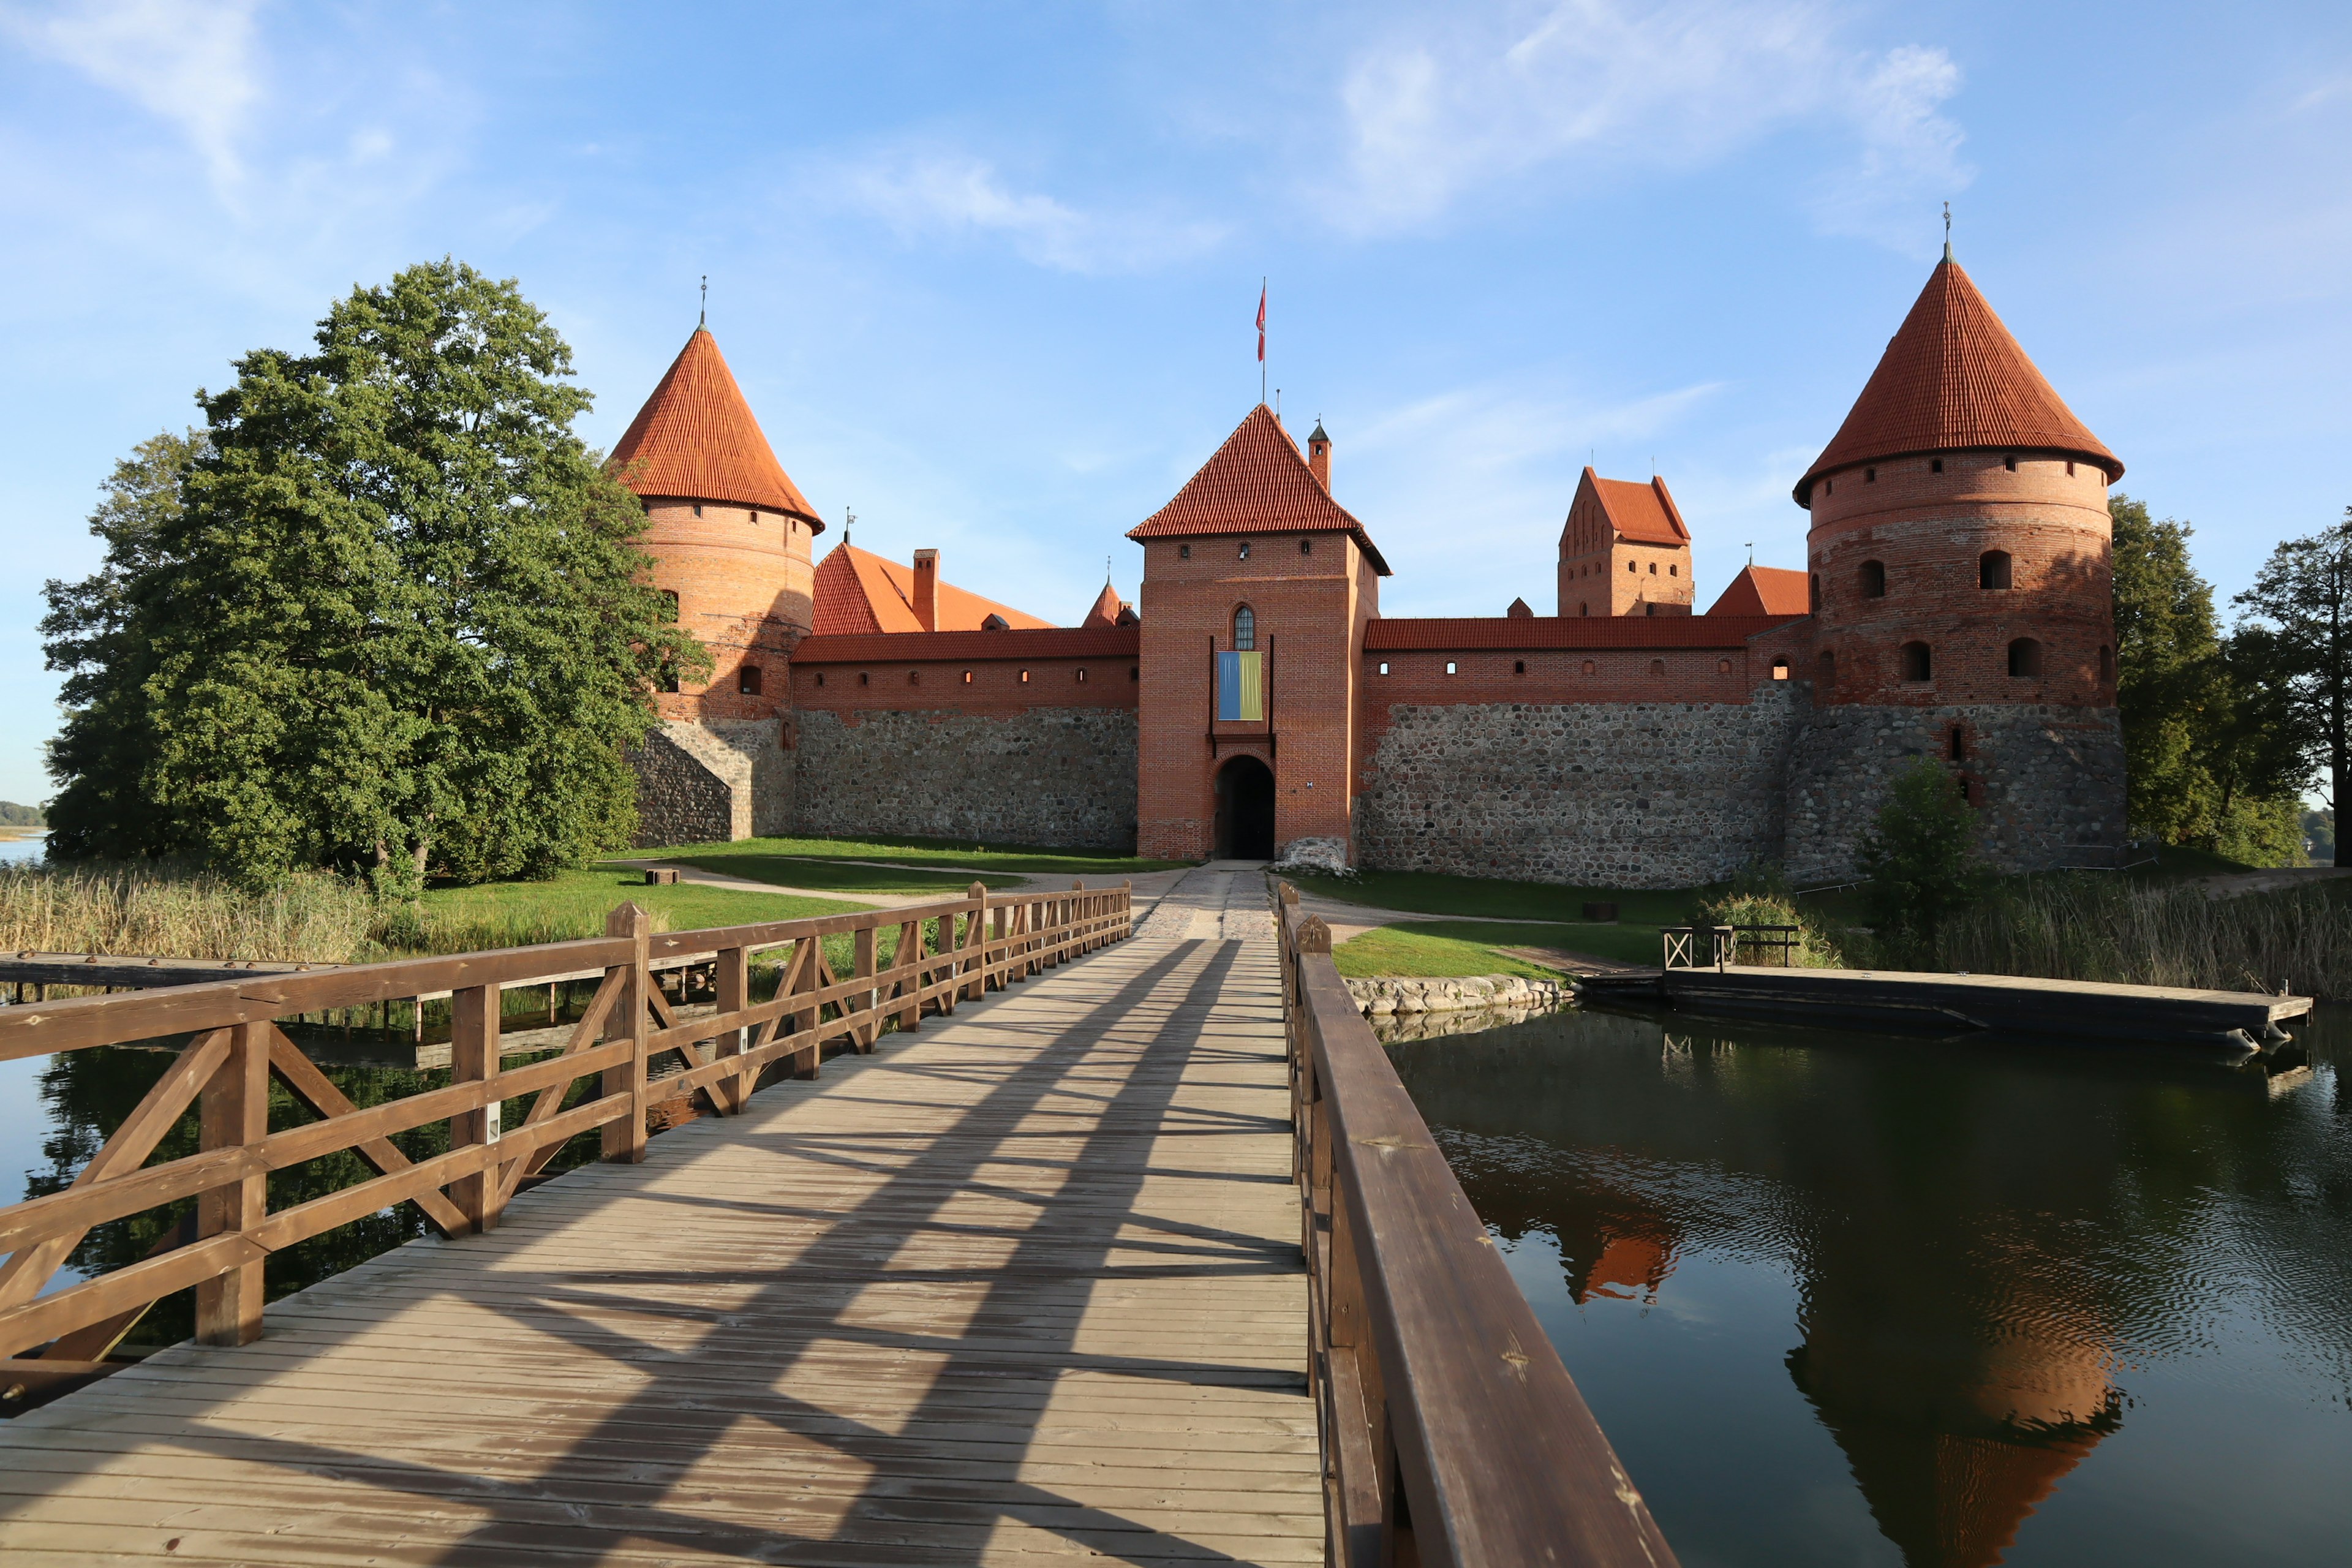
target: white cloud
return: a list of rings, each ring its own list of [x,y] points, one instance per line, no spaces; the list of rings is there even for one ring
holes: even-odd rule
[[[233,182],[242,174],[236,146],[248,110],[259,96],[253,20],[257,0],[86,0],[41,13],[10,12],[5,24],[26,46],[76,68],[99,84],[128,97],[153,115],[176,126],[206,162],[216,182]]]
[[[886,154],[835,169],[821,181],[849,205],[883,220],[904,238],[940,236],[1001,239],[1035,265],[1076,273],[1139,271],[1199,254],[1218,243],[1225,232],[1220,226],[1147,212],[1086,213],[1046,195],[1012,190],[990,163],[958,152],[930,151]]]
[[[1527,12],[1480,26],[1452,11],[1438,23],[1395,31],[1355,58],[1343,82],[1348,178],[1334,188],[1330,216],[1357,232],[1387,232],[1427,223],[1464,196],[1555,165],[1594,175],[1642,165],[1687,166],[1710,160],[1788,128],[1826,128],[1855,142],[1852,165],[1822,181],[1813,206],[1825,228],[1868,231],[1890,204],[1950,195],[1971,177],[1958,157],[1962,132],[1939,109],[1959,89],[1960,71],[1941,49],[1907,46],[1876,53],[1843,43],[1838,15],[1808,0],[1562,0],[1530,20]]]

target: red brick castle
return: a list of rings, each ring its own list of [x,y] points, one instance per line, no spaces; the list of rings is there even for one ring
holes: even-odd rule
[[[1691,533],[1667,487],[1582,476],[1558,541],[1556,613],[1538,616],[1520,599],[1496,618],[1403,619],[1380,614],[1387,564],[1366,526],[1334,495],[1331,441],[1318,423],[1302,448],[1261,405],[1165,506],[1128,531],[1145,552],[1139,615],[1108,586],[1076,626],[1059,626],[946,584],[934,551],[903,566],[840,542],[814,560],[823,522],[776,460],[709,332],[698,328],[614,452],[615,470],[646,502],[656,581],[717,658],[710,682],[662,694],[663,726],[637,756],[646,844],[787,832],[905,835],[1119,848],[1166,858],[1289,858],[1621,887],[1694,885],[1769,858],[1804,880],[1842,877],[1895,769],[1929,756],[1981,810],[1987,851],[2008,868],[2110,862],[2123,837],[2123,760],[2116,717],[2107,490],[2123,466],[2069,410],[1948,255],[1935,271],[1839,431],[1793,489],[1811,516],[1807,574],[1748,566],[1705,614],[1695,613]]]

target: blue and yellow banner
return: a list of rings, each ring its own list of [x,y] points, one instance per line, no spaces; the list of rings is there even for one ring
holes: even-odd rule
[[[1265,717],[1263,653],[1255,651],[1231,652],[1216,652],[1216,718],[1222,721],[1263,721]]]

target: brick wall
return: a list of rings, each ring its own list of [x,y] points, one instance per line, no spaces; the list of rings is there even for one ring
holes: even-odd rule
[[[1782,793],[1791,740],[1801,727],[1807,692],[1801,681],[1767,682],[1735,701],[1616,700],[1438,702],[1388,700],[1369,760],[1357,826],[1361,862],[1380,868],[1573,884],[1639,888],[1686,887],[1727,877],[1749,860],[1780,857]],[[1715,654],[1707,656],[1706,680],[1721,680]]]
[[[655,585],[677,595],[679,624],[696,636],[713,655],[714,667],[706,683],[684,682],[679,692],[660,694],[657,704],[665,719],[741,721],[775,719],[785,708],[788,661],[794,647],[813,626],[812,529],[802,519],[736,504],[657,498],[646,500],[649,527],[639,542],[655,559]],[[759,693],[742,692],[742,670],[747,665],[759,669]]]

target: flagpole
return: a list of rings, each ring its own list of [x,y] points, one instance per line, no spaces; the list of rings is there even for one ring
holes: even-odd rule
[[[1257,321],[1258,334],[1257,355],[1261,368],[1261,405],[1265,404],[1267,378],[1265,331],[1267,291],[1267,279],[1262,275],[1261,300]]]

